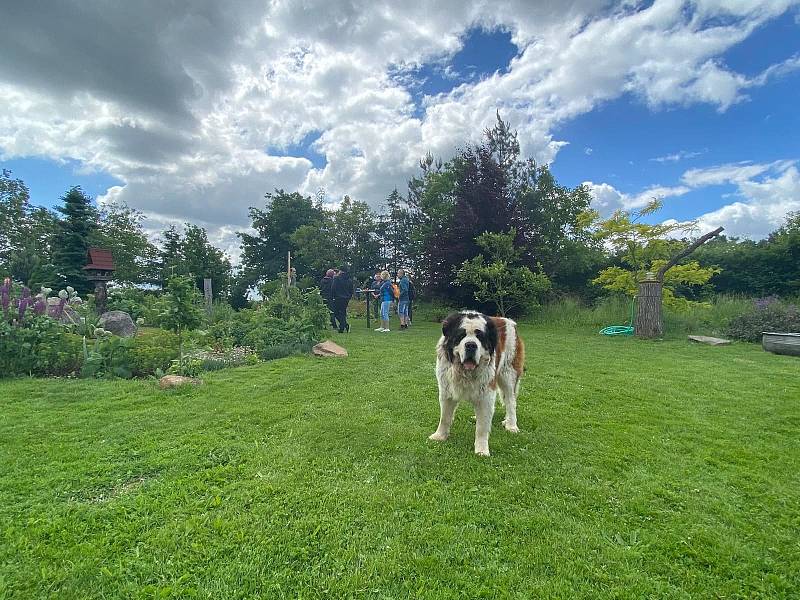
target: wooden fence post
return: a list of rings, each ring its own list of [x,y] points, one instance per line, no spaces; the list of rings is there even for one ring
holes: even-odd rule
[[[638,282],[638,300],[634,329],[636,337],[647,338],[661,337],[663,333],[662,314],[662,282],[652,273],[647,273],[645,278]]]
[[[212,288],[212,280],[209,278],[204,278],[204,294],[206,309],[206,311],[210,314],[212,310],[213,295]]]

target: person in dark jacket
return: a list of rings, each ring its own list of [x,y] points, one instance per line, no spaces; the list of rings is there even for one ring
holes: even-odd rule
[[[332,283],[332,294],[334,309],[334,321],[340,333],[350,330],[346,314],[349,301],[353,295],[354,285],[347,266],[343,266],[335,276]]]
[[[330,313],[330,320],[332,328],[336,328],[336,324],[334,314],[334,305],[332,293],[332,284],[335,273],[333,269],[328,269],[325,275],[320,282],[320,292],[324,302]]]

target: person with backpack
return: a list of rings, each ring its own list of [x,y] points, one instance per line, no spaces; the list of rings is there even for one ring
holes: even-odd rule
[[[338,326],[339,333],[350,332],[350,326],[347,321],[347,307],[349,302],[353,295],[354,289],[354,285],[347,266],[343,266],[333,279],[331,292],[334,306],[334,326]]]
[[[398,310],[397,310],[400,321],[400,329],[403,330],[408,328],[409,318],[409,304],[410,300],[409,295],[410,283],[405,273],[404,269],[399,269],[397,273],[398,279],[397,288],[398,286]]]
[[[389,332],[389,314],[392,301],[394,297],[394,292],[393,285],[389,272],[385,270],[381,273],[381,278],[382,282],[378,292],[379,297],[381,301],[381,327],[374,330],[378,332]]]
[[[330,316],[331,327],[336,329],[336,323],[334,315],[334,305],[332,293],[332,285],[335,274],[334,269],[328,269],[325,275],[320,282],[320,293],[326,306],[329,310]]]

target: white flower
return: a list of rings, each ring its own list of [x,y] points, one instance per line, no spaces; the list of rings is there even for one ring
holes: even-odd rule
[[[73,287],[72,286],[68,286],[67,285],[66,290],[69,293],[67,294],[73,295],[71,294],[75,291]]]
[[[58,297],[62,299],[67,299],[68,297],[68,292],[64,290],[60,290],[58,293]]]

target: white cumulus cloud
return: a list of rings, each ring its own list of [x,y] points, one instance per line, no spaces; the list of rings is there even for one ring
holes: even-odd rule
[[[751,78],[731,70],[721,61],[722,54],[797,1],[767,0],[710,1],[657,0],[645,6],[632,2],[610,5],[604,0],[575,0],[561,3],[521,0],[487,3],[480,0],[407,1],[402,3],[337,0],[216,2],[212,0],[164,2],[109,3],[98,0],[67,0],[53,4],[17,2],[4,7],[0,32],[0,159],[33,157],[78,161],[85,169],[107,172],[122,182],[100,200],[118,199],[146,212],[154,225],[178,219],[201,223],[227,248],[236,245],[232,232],[247,225],[247,206],[263,204],[263,194],[277,187],[311,193],[322,187],[334,201],[345,193],[378,206],[394,187],[402,188],[427,150],[446,158],[493,123],[496,109],[518,129],[522,151],[542,162],[553,162],[568,140],[555,139],[555,127],[623,94],[633,94],[652,107],[705,103],[722,112],[748,96],[746,91],[800,67],[800,58],[792,55]],[[436,65],[440,73],[453,74],[449,61],[463,45],[468,32],[478,27],[507,30],[519,52],[507,67],[487,76],[467,79],[448,92],[417,100],[409,91],[421,65]],[[638,206],[648,194],[681,195],[683,189],[722,174],[688,174],[678,186],[616,197],[600,183],[596,189],[608,206]],[[299,152],[287,157],[287,149],[311,138],[326,164],[319,169]]]

